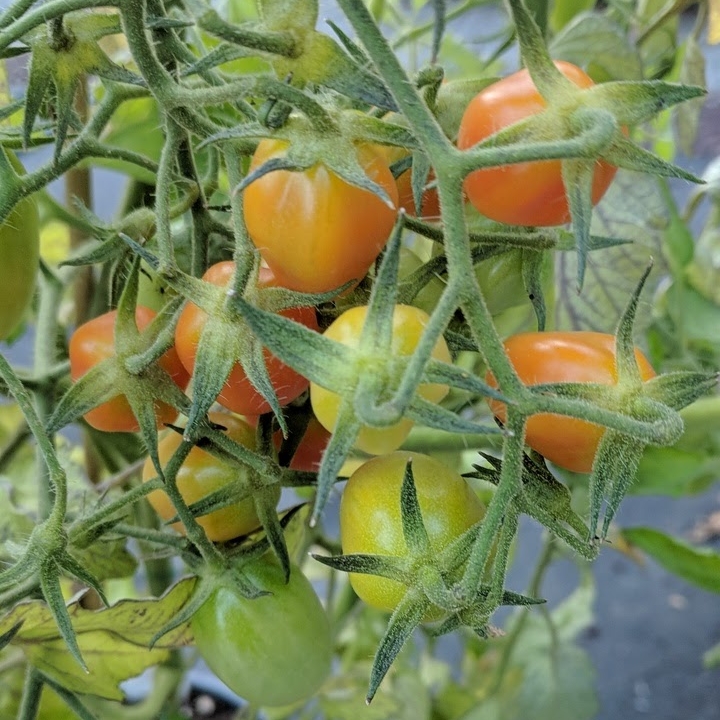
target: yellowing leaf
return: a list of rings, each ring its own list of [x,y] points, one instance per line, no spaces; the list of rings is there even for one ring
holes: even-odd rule
[[[147,646],[155,633],[177,615],[189,598],[196,582],[196,578],[184,578],[160,598],[144,600],[123,600],[109,608],[97,611],[87,610],[75,601],[68,609],[81,652],[90,672],[86,674],[71,656],[60,635],[53,617],[45,603],[37,600],[19,603],[0,620],[0,636],[21,621],[22,625],[11,644],[23,650],[29,662],[62,686],[74,692],[97,695],[108,699],[122,700],[123,695],[118,686],[122,682],[165,660],[172,649],[188,644],[191,639],[189,625],[185,624],[171,631],[158,641],[152,650]]]

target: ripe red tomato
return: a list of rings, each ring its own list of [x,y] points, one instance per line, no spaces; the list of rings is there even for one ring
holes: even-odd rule
[[[247,479],[250,472],[226,464],[217,457],[195,446],[184,461],[176,475],[177,487],[186,503],[190,505],[233,481]],[[216,542],[224,542],[246,534],[258,528],[260,524],[252,498],[249,497],[239,502],[197,518],[210,540]],[[215,412],[208,415],[211,421],[225,427],[227,435],[236,442],[251,449],[256,447],[256,434],[253,428],[238,417],[225,413]],[[148,501],[163,520],[168,520],[177,514],[169,496],[162,490],[157,490],[147,495]],[[158,444],[158,453],[161,464],[164,468],[183,441],[182,436],[174,431],[169,431]],[[142,479],[146,482],[157,475],[152,459],[148,458],[143,466]],[[180,533],[185,535],[185,527],[180,521],[171,526]],[[277,486],[277,501],[280,497],[281,490]]]
[[[270,405],[249,381],[240,363],[235,363],[217,399],[220,404],[229,409],[240,414],[259,415],[271,410]],[[199,341],[207,319],[207,314],[192,302],[188,302],[181,314],[176,329],[175,342],[179,358],[187,370],[192,373],[194,369]],[[264,356],[269,376],[278,396],[281,407],[295,399],[307,389],[309,381],[265,349]],[[223,287],[228,285],[234,273],[234,264],[231,260],[215,264],[209,268],[203,277],[205,281]],[[281,314],[314,330],[319,330],[314,309],[308,307],[288,309]],[[272,272],[263,266],[260,270],[259,287],[274,286],[278,284]]]
[[[70,338],[69,347],[70,370],[72,380],[76,381],[100,362],[115,355],[115,326],[117,311],[113,310],[90,320],[77,328]],[[114,432],[138,432],[139,425],[125,396],[118,395],[88,412],[84,417],[88,424],[101,431]],[[180,388],[184,389],[189,381],[189,377],[174,348],[169,348],[159,360],[159,364]],[[174,408],[159,400],[154,403],[158,428],[173,421],[178,413]],[[141,306],[136,306],[136,322],[140,332],[150,324],[156,313],[148,308]]]
[[[593,332],[532,332],[515,335],[505,340],[504,347],[509,359],[521,380],[527,385],[563,382],[617,384],[615,337],[609,334]],[[605,431],[604,427],[582,420],[554,414],[542,413],[529,417],[526,429],[526,444],[560,467],[579,473],[589,473],[600,441]],[[656,374],[646,357],[637,347],[635,353],[643,382],[653,378]],[[507,418],[504,403],[490,400],[489,404],[493,413],[502,421]],[[495,378],[489,372],[486,378],[489,384],[496,386]]]
[[[570,213],[561,174],[561,160],[520,163],[473,171],[466,178],[464,187],[469,200],[479,212],[491,219],[512,225],[547,226],[563,224],[570,220]],[[541,112],[547,105],[533,84],[528,71],[523,69],[485,88],[469,104],[462,119],[457,140],[458,149],[467,149],[504,128],[528,116]],[[593,204],[599,202],[615,175],[617,168],[598,160],[593,181],[592,198]],[[568,62],[555,61],[557,68],[578,87],[585,88],[593,85],[593,81],[583,70]]]
[[[352,474],[343,492],[340,509],[340,529],[343,554],[371,554],[404,557],[408,552],[403,533],[401,507],[401,489],[407,460],[412,458],[412,469],[418,501],[431,546],[435,552],[440,552],[464,532],[484,517],[485,507],[464,478],[432,457],[414,452],[397,451],[368,461]],[[403,597],[406,588],[396,581],[372,575],[351,573],[350,582],[358,596],[369,605],[391,612]],[[430,614],[427,620],[434,619],[437,612]]]
[[[333,646],[328,618],[311,584],[296,565],[292,565],[288,584],[277,561],[265,556],[242,567],[243,574],[266,594],[254,599],[243,598],[231,587],[220,586],[192,617],[191,626],[198,650],[213,672],[235,692],[256,706],[282,706],[308,699],[316,693],[330,672]]]
[[[393,318],[391,358],[376,358],[376,365],[367,367],[367,372],[387,372],[392,374],[392,357],[411,355],[416,348],[429,317],[424,311],[413,306],[397,305],[394,311]],[[413,423],[409,418],[404,418],[390,427],[361,427],[354,446],[370,454],[382,454],[390,452],[398,448],[410,432]],[[327,329],[324,334],[331,339],[351,347],[356,347],[362,332],[368,308],[364,306],[357,306],[348,310],[338,317]],[[334,430],[341,401],[337,394],[312,382],[310,394],[313,411],[321,424],[330,432]],[[448,392],[447,386],[438,384],[421,384],[416,392],[425,399],[438,404]],[[433,348],[432,357],[450,363],[452,359],[445,340],[441,337]],[[399,376],[388,378],[389,386],[397,385],[400,380]]]
[[[396,218],[396,212],[370,191],[348,184],[321,163],[301,172],[280,170],[272,172],[252,182],[245,190],[243,196],[245,222],[250,237],[277,278],[279,284],[294,290],[316,293],[329,291],[351,280],[361,280],[386,243]],[[395,181],[382,154],[376,148],[360,145],[357,149],[358,160],[370,179],[381,186],[396,206],[398,197]],[[286,153],[287,141],[266,139],[260,142],[251,162],[251,170]]]

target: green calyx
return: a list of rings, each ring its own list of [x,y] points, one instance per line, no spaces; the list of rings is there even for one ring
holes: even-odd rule
[[[436,629],[441,633],[466,625],[479,632],[485,632],[487,620],[495,609],[502,605],[529,605],[545,602],[501,589],[510,542],[499,543],[494,563],[504,571],[495,573],[491,585],[481,585],[471,597],[465,599],[458,592],[456,583],[482,521],[468,530],[440,552],[433,551],[417,497],[411,461],[407,462],[403,479],[400,500],[402,525],[407,554],[402,557],[354,554],[331,557],[314,555],[315,559],[339,571],[374,575],[393,580],[408,588],[394,611],[375,655],[367,698],[368,703],[372,700],[382,680],[405,642],[420,623],[444,620]]]
[[[32,50],[26,99],[23,133],[25,146],[29,145],[34,123],[50,85],[54,86],[57,119],[55,153],[56,161],[59,156],[68,132],[78,122],[74,110],[75,92],[86,75],[96,75],[115,82],[143,85],[143,79],[113,62],[97,44],[101,38],[122,31],[118,14],[77,13],[66,16],[34,31],[24,38]]]

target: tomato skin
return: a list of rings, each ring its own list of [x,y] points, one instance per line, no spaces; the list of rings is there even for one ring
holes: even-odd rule
[[[258,415],[271,411],[271,406],[249,381],[240,363],[235,363],[217,399],[221,405],[239,414]],[[182,312],[176,327],[175,344],[179,358],[189,373],[194,371],[198,345],[208,316],[202,309],[188,301]],[[309,381],[265,349],[264,356],[269,376],[282,407],[305,392]],[[223,287],[231,281],[235,267],[233,261],[224,261],[211,266],[202,277],[205,281]],[[285,310],[280,314],[318,331],[315,309],[308,307]],[[262,287],[278,285],[272,272],[266,268],[260,268],[259,284]]]
[[[69,347],[70,370],[72,380],[76,381],[100,362],[115,355],[115,326],[117,311],[113,310],[90,320],[77,328],[70,338]],[[98,430],[109,432],[138,432],[139,425],[125,396],[118,395],[88,412],[84,417],[88,424]],[[169,348],[159,360],[159,364],[180,388],[184,389],[189,381],[189,376],[179,359],[175,348]],[[177,416],[177,410],[158,399],[155,404],[155,409],[158,428],[173,421]],[[135,315],[138,328],[141,331],[149,325],[157,313],[143,306],[137,306]]]
[[[323,454],[330,440],[331,435],[320,423],[314,416],[309,421],[305,432],[295,452],[289,465],[289,469],[312,472],[318,472],[321,464]]]
[[[286,585],[280,565],[265,556],[242,569],[257,587],[271,593],[255,599],[245,599],[226,587],[218,588],[192,618],[191,625],[198,650],[212,670],[228,687],[251,703],[262,706],[279,706],[301,701],[314,695],[329,674],[333,648],[328,618],[312,586],[297,566],[291,565],[290,580]]]
[[[39,263],[39,218],[37,206],[34,197],[23,197],[11,210],[0,227],[0,290],[2,294],[0,300],[0,342],[10,337],[22,319],[33,297]],[[24,169],[13,153],[8,150],[0,150],[5,153],[11,164],[18,174],[24,174]]]
[[[468,198],[475,208],[490,219],[513,225],[550,226],[567,223],[570,219],[570,212],[563,183],[560,159],[513,164],[474,171],[465,178],[464,188]],[[458,134],[457,147],[462,150],[469,148],[500,130],[528,116],[541,112],[547,105],[533,84],[528,71],[523,69],[485,88],[469,104],[462,119]],[[597,204],[611,183],[618,168],[598,160],[593,180],[592,203]],[[568,62],[556,61],[555,66],[579,88],[587,88],[595,83],[582,69]]]
[[[617,384],[615,336],[596,332],[530,332],[512,336],[505,341],[504,347],[510,361],[523,383],[529,386],[539,384],[563,382]],[[526,444],[561,468],[580,473],[589,473],[600,441],[605,431],[604,427],[583,420],[547,413],[541,413],[528,418],[526,429]],[[641,379],[645,381],[655,377],[656,373],[643,353],[636,347],[635,356],[639,366]],[[505,421],[506,411],[504,404],[493,400],[488,400],[491,410],[500,420]],[[489,384],[498,386],[492,374],[488,372],[486,379]]]
[[[437,220],[441,217],[439,198],[436,187],[425,189],[422,195],[422,205],[419,215],[415,205],[412,187],[412,168],[409,168],[395,178],[398,194],[398,207],[404,209],[410,216],[416,216],[428,220]],[[411,154],[404,148],[392,146],[377,146],[387,160],[389,167]],[[426,185],[436,180],[432,169],[426,180]]]
[[[274,272],[280,285],[294,290],[316,293],[329,291],[353,280],[361,280],[386,243],[396,218],[396,211],[371,192],[348,184],[321,163],[301,172],[280,170],[269,173],[251,183],[243,192],[244,216],[249,235],[268,265]],[[381,186],[396,206],[398,197],[395,181],[382,154],[375,147],[361,146],[357,149],[359,161],[369,178]],[[251,162],[251,171],[271,159],[284,156],[287,148],[286,141],[265,139],[260,142]]]
[[[400,496],[406,463],[411,457],[413,475],[419,504],[432,549],[439,553],[465,531],[484,517],[485,507],[464,478],[430,456],[412,452],[398,451],[368,461],[352,474],[343,492],[340,508],[340,531],[343,554],[364,553],[405,557],[407,549],[403,535]],[[392,611],[403,597],[406,588],[396,581],[376,576],[352,573],[349,578],[353,589],[364,602],[376,608]],[[435,618],[433,613],[427,619]]]
[[[412,355],[430,316],[422,310],[410,305],[398,305],[394,309],[391,353],[393,357]],[[354,446],[370,454],[382,455],[397,449],[408,435],[413,425],[410,419],[402,418],[397,424],[387,427],[362,426]],[[350,347],[357,347],[367,313],[367,306],[357,306],[346,311],[333,322],[324,333],[327,337]],[[339,395],[311,382],[310,391],[312,408],[319,422],[330,432],[334,430],[341,400]],[[448,386],[435,384],[421,384],[417,391],[420,396],[431,402],[437,403],[448,394]],[[452,360],[447,344],[441,336],[432,352],[432,357],[448,363]],[[377,358],[378,363],[386,363],[388,358]]]
[[[243,473],[238,467],[231,467],[204,450],[194,446],[176,474],[177,486],[186,503],[190,505],[233,481],[243,479]],[[198,523],[203,527],[209,539],[214,542],[224,542],[247,534],[261,526],[251,497],[234,504],[197,518]],[[211,421],[225,427],[227,435],[236,442],[251,449],[256,448],[256,434],[253,428],[238,417],[225,413],[215,412],[208,415]],[[161,518],[166,521],[176,515],[175,509],[165,490],[156,490],[148,495],[147,499]],[[158,453],[161,464],[164,468],[183,441],[181,435],[171,430],[158,444]],[[144,482],[158,475],[150,457],[143,466],[142,478]],[[185,528],[181,521],[171,525],[178,532],[185,535]],[[278,486],[276,500],[280,498],[281,491]]]

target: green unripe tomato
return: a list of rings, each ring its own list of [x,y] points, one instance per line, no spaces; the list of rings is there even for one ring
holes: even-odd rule
[[[39,262],[39,217],[35,199],[30,196],[21,199],[11,210],[0,227],[0,340],[5,340],[13,333],[22,319],[30,303],[34,292]],[[4,152],[17,173],[21,175],[25,172],[22,165],[12,152],[7,150],[0,150]]]
[[[463,477],[430,456],[407,451],[399,451],[369,460],[354,472],[343,491],[340,509],[340,531],[343,554],[369,554],[402,557],[409,555],[404,537],[401,506],[401,491],[406,464],[411,459],[416,492],[420,509],[431,547],[438,554],[463,533],[484,517],[486,508]],[[350,582],[357,595],[368,605],[392,612],[403,597],[407,589],[397,581],[373,575],[350,573]],[[428,613],[426,620],[435,620],[441,613],[436,608]]]
[[[285,584],[283,572],[278,563],[267,555],[242,569],[244,575],[261,590],[269,594],[253,599],[245,598],[229,587],[220,586],[193,616],[191,625],[198,650],[210,668],[228,687],[251,703],[261,706],[283,706],[313,697],[330,672],[333,647],[328,618],[312,586],[297,566],[291,566],[289,582]]]
[[[512,249],[478,262],[475,266],[475,274],[484,296],[488,309],[493,317],[509,309],[528,303],[528,296],[523,279],[522,251],[518,249]]]

